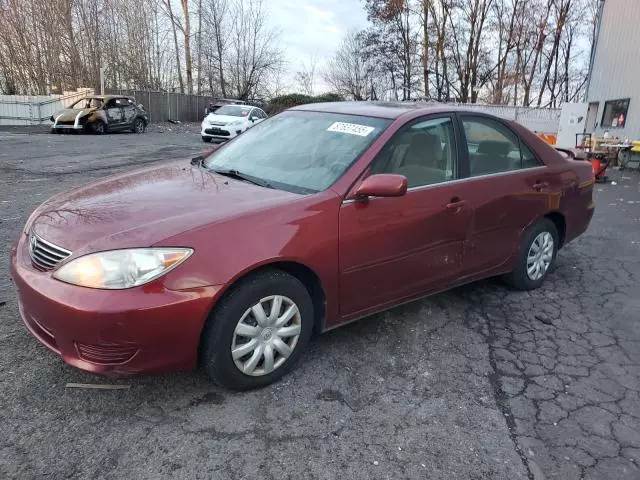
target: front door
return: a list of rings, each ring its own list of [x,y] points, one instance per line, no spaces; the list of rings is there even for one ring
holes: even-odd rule
[[[122,106],[120,100],[112,98],[108,102],[105,107],[106,115],[109,128],[118,128],[123,124],[124,120],[124,115]]]
[[[598,116],[599,102],[591,102],[588,107],[587,116],[585,126],[585,133],[589,133],[593,134],[597,126],[598,120]]]
[[[366,174],[393,173],[404,175],[408,181],[408,191],[404,196],[393,198],[372,198],[365,200],[346,200],[342,205],[339,216],[340,306],[343,318],[356,317],[430,291],[442,289],[459,275],[464,242],[469,225],[470,211],[458,193],[461,182],[457,182],[457,157],[455,125],[451,116],[420,118],[401,128],[374,159]]]
[[[123,124],[126,124],[127,126],[131,126],[133,122],[137,115],[137,108],[134,102],[126,97],[121,100],[123,111]]]

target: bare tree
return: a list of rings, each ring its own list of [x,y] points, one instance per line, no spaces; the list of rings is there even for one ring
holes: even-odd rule
[[[367,97],[367,93],[369,69],[361,55],[363,48],[362,41],[356,32],[350,32],[346,36],[332,59],[329,60],[327,68],[324,74],[325,81],[338,93],[346,97],[356,100],[363,100]]]
[[[177,73],[180,89],[180,93],[184,93],[184,83],[182,75],[181,65],[180,58],[180,50],[178,41],[177,30],[180,26],[177,20],[174,16],[172,8],[172,0],[163,0],[164,6],[170,22],[173,35],[174,42]]]
[[[232,31],[229,50],[227,56],[227,76],[237,98],[247,100],[254,96],[259,96],[269,76],[283,67],[283,59],[282,52],[278,47],[278,31],[270,27],[267,20],[267,15],[261,0],[245,0],[234,3],[231,25]]]
[[[295,79],[298,86],[302,93],[312,96],[314,93],[314,87],[315,75],[318,62],[317,56],[315,53],[310,56],[308,64],[305,62],[301,62],[301,69],[296,72]]]
[[[225,68],[224,61],[228,46],[229,16],[229,6],[226,0],[207,0],[206,9],[204,20],[208,37],[212,38],[213,44],[211,50],[208,54],[210,68],[209,69],[209,85],[211,93],[215,90],[214,83],[218,85],[223,97],[227,96],[227,87],[225,77]]]

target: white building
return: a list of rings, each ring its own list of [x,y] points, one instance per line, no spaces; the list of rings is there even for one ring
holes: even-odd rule
[[[599,0],[599,19],[592,54],[589,79],[587,89],[587,100],[589,104],[585,127],[586,132],[601,137],[607,130],[611,136],[640,140],[640,0]]]

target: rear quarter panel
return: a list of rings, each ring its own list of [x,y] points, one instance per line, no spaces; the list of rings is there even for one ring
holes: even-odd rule
[[[566,225],[565,244],[586,231],[594,212],[593,191],[595,183],[592,172],[591,166],[588,162],[581,160],[572,160],[564,157],[551,146],[529,130],[515,122],[510,122],[511,126],[521,137],[525,142],[549,168],[551,191],[554,195],[550,196],[549,213],[557,212],[563,215]]]

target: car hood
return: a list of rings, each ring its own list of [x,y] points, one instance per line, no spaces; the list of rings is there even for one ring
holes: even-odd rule
[[[230,116],[224,115],[209,114],[205,118],[205,122],[216,122],[222,124],[227,124],[239,120],[243,121],[247,121],[247,117]]]
[[[98,108],[78,109],[74,109],[68,108],[70,109],[63,109],[56,111],[53,115],[54,120],[61,121],[71,121],[75,119],[78,113],[82,113],[81,117],[82,116],[89,114]]]
[[[162,240],[201,226],[222,221],[300,199],[302,196],[288,192],[260,187],[249,183],[228,178],[191,166],[187,160],[165,164],[111,177],[58,195],[48,200],[35,211],[26,227],[44,239],[77,254],[110,249],[152,246]]]

